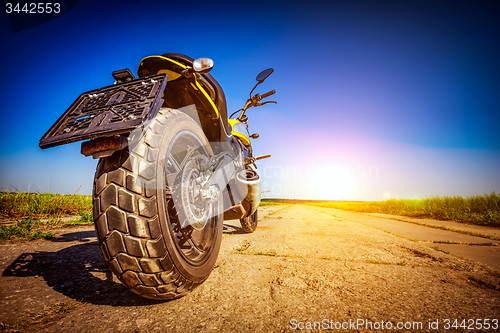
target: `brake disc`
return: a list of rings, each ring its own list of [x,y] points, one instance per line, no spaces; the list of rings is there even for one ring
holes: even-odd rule
[[[187,224],[191,225],[194,229],[199,230],[203,229],[211,216],[212,210],[211,200],[202,195],[202,187],[196,180],[200,175],[199,164],[196,158],[187,162],[182,172],[181,181],[181,198],[182,208],[185,214],[186,220],[181,227],[187,226]]]

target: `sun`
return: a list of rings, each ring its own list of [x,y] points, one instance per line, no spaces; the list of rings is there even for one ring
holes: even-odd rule
[[[355,186],[354,178],[348,167],[334,166],[327,166],[323,167],[317,168],[312,176],[311,185],[311,193],[315,198],[323,200],[339,200],[348,199],[353,193]]]

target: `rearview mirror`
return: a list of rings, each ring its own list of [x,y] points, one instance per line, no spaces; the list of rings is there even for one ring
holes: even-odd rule
[[[274,72],[274,69],[270,68],[263,71],[257,75],[256,80],[260,83],[261,83]]]

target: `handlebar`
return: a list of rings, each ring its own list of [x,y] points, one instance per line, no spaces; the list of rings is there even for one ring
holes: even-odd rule
[[[277,104],[277,102],[275,101],[265,101],[267,102],[258,103],[257,102],[255,106],[261,106],[266,104],[271,103]]]
[[[260,96],[262,100],[263,99],[266,98],[276,93],[276,92],[274,89]]]
[[[234,112],[229,118],[230,118],[235,114],[240,111],[242,112],[238,118],[239,119],[243,117],[246,110],[250,107],[255,106],[253,107],[260,106],[261,106],[265,104],[272,103],[276,104],[278,102],[272,101],[260,102],[261,100],[270,96],[276,93],[274,89],[262,95],[258,94],[255,95],[250,97],[243,108],[239,110]]]

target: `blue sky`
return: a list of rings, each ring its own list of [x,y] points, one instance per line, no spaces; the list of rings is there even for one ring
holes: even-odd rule
[[[204,56],[212,58],[215,64],[212,74],[225,90],[229,111],[241,108],[254,82],[255,74],[271,66],[276,72],[263,84],[260,93],[276,88],[278,104],[249,110],[250,132],[261,134],[253,143],[257,154],[271,153],[273,158],[259,162],[263,178],[262,188],[268,197],[373,200],[389,198],[412,198],[436,195],[472,195],[500,191],[500,24],[500,5],[493,1],[295,1],[243,3],[215,1],[178,4],[168,1],[102,1],[80,0],[72,10],[54,20],[27,30],[12,33],[5,13],[0,20],[2,47],[2,129],[0,133],[0,182],[12,190],[66,193],[90,194],[96,161],[79,154],[80,143],[43,150],[38,149],[38,140],[80,93],[114,83],[110,73],[114,70],[128,67],[134,71],[144,56],[169,52],[184,53],[194,58]]]

